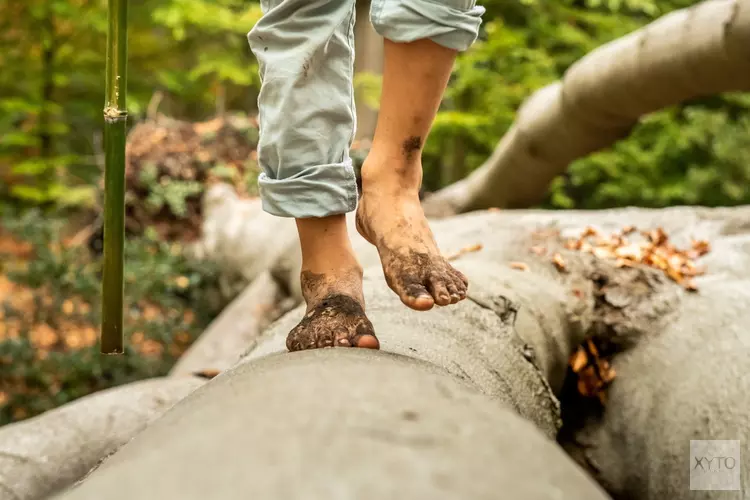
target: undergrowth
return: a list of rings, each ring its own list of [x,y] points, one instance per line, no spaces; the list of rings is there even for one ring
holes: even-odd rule
[[[52,219],[38,211],[31,211],[20,217],[4,217],[2,224],[5,233],[28,248],[24,258],[11,255],[0,256],[0,360],[0,425],[30,417],[97,391],[145,378],[164,375],[217,314],[223,306],[218,283],[218,269],[207,263],[194,263],[186,259],[179,244],[168,244],[157,239],[152,231],[126,242],[125,292],[126,296],[125,326],[126,352],[121,356],[100,355],[98,343],[100,312],[101,259],[93,254],[83,245],[72,245],[59,238],[65,221]]]

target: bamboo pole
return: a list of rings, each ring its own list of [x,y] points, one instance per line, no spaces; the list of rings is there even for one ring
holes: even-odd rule
[[[123,310],[124,288],[123,278],[124,256],[124,206],[125,184],[125,149],[127,114],[126,102],[127,70],[127,0],[108,0],[108,15],[109,19],[107,43],[106,74],[106,87],[104,117],[105,163],[104,238],[104,253],[102,291],[102,311],[101,352],[105,354],[119,354],[123,352]]]

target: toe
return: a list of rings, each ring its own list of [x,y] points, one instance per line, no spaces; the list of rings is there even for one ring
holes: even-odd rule
[[[433,275],[429,281],[429,287],[431,294],[434,299],[436,304],[442,306],[448,306],[451,302],[451,297],[446,285],[446,276],[438,275]]]
[[[377,349],[380,347],[379,342],[375,334],[372,324],[369,320],[365,319],[359,322],[359,324],[356,329],[355,335],[352,339],[352,344],[356,347],[362,348]]]
[[[452,280],[446,284],[451,301],[451,304],[454,304],[461,300],[462,296],[459,292],[459,289],[457,285],[456,280]]]
[[[361,336],[356,336],[354,339],[354,346],[359,348],[376,349],[376,351],[380,347],[378,339],[374,335],[369,334]]]
[[[318,339],[317,346],[319,348],[332,347],[333,345],[333,339],[329,337],[326,337]]]
[[[463,289],[464,293],[467,289],[469,284],[469,280],[468,279],[463,273],[456,269],[451,266],[451,269],[455,278],[459,281],[461,286],[460,285],[459,290]]]
[[[453,281],[459,300],[465,299],[467,295],[467,287],[464,281],[458,276],[454,276]]]
[[[435,302],[432,296],[424,285],[418,284],[412,284],[405,287],[399,295],[404,304],[413,309],[420,311],[425,311],[430,309],[434,306]]]
[[[307,349],[311,349],[316,347],[316,343],[315,339],[303,334],[305,333],[298,328],[293,329],[287,337],[286,343],[287,349],[291,352],[299,351]]]

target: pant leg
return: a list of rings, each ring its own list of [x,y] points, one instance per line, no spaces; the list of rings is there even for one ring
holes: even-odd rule
[[[486,10],[476,4],[476,0],[372,0],[370,16],[373,26],[381,36],[395,42],[410,42],[427,38],[443,46],[459,51],[463,51],[469,48],[477,38],[482,16]]]
[[[276,216],[301,218],[321,217],[354,211],[357,201],[356,178],[349,152],[355,128],[353,81],[355,0],[262,0],[264,15],[248,35],[250,46],[259,63],[262,85],[258,101],[260,129],[258,159],[262,172],[259,178],[259,188],[264,210]]]

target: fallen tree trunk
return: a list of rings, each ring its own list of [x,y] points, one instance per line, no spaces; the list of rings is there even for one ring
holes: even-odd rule
[[[512,366],[503,357],[519,350],[505,345],[495,337],[500,330],[479,319],[487,310],[504,319],[520,304],[516,325],[525,353],[557,393],[563,396],[564,413],[571,416],[559,438],[573,456],[618,498],[648,499],[684,498],[688,487],[685,463],[689,462],[689,439],[747,439],[750,388],[738,353],[747,353],[748,336],[739,330],[745,319],[741,311],[750,310],[750,296],[738,293],[750,281],[750,208],[718,209],[677,207],[663,210],[623,209],[597,212],[577,211],[519,211],[478,213],[437,222],[432,226],[440,245],[450,253],[465,246],[482,246],[482,251],[461,258],[455,264],[471,278],[470,303],[422,314],[403,309],[380,281],[378,268],[367,274],[368,309],[385,350],[436,364],[458,377],[473,382],[481,392],[498,399],[538,425],[534,407],[526,407],[506,391],[515,385]],[[632,224],[642,229],[664,228],[677,246],[690,247],[691,238],[710,240],[714,250],[702,260],[710,274],[698,279],[699,294],[691,295],[656,271],[642,268],[622,269],[589,255],[585,258],[562,249],[560,239],[577,236],[590,224],[606,234]],[[597,337],[617,346],[613,363],[618,376],[611,388],[605,410],[569,397],[563,392],[569,353],[585,337]],[[283,336],[302,314],[299,310],[280,321],[247,357],[251,359],[284,352]],[[548,258],[556,248],[568,266],[561,274]],[[373,263],[371,249],[355,244],[366,263]],[[508,262],[522,262],[530,268],[525,272],[508,269]],[[529,250],[530,246],[547,247],[546,261]],[[728,333],[712,345],[706,335],[720,331]],[[704,498],[720,498],[721,492],[705,492]],[[689,368],[693,386],[684,378]],[[719,289],[726,282],[728,291]]]
[[[471,278],[470,299],[458,305],[421,314],[404,308],[384,284],[371,248],[357,245],[362,261],[368,264],[366,287],[368,309],[385,351],[375,354],[336,349],[296,355],[282,355],[284,335],[303,313],[298,309],[278,322],[236,367],[218,376],[135,439],[63,499],[128,493],[113,486],[128,478],[139,498],[247,497],[252,494],[289,498],[315,493],[328,498],[332,488],[357,494],[390,495],[389,487],[427,497],[478,497],[501,488],[525,498],[547,498],[553,491],[574,498],[602,498],[551,442],[561,425],[556,394],[561,394],[566,420],[559,438],[572,455],[618,498],[683,498],[687,489],[685,439],[746,439],[750,389],[736,357],[747,349],[747,339],[738,328],[750,298],[738,292],[750,278],[750,207],[731,209],[616,210],[600,212],[485,212],[434,223],[437,240],[448,253],[470,245],[482,245],[482,250],[462,256],[455,263]],[[614,263],[562,249],[562,240],[592,225],[607,233],[630,223],[644,229],[663,226],[682,247],[693,237],[711,240],[714,250],[703,259],[710,273],[698,281],[699,295],[691,295],[650,268],[617,268]],[[603,412],[566,396],[568,355],[582,340],[595,335],[622,346],[613,362],[618,373]],[[711,329],[730,332],[720,343],[699,349]],[[469,449],[494,470],[477,478]],[[700,383],[688,386],[675,366],[689,367]],[[254,233],[244,236],[248,255],[261,247]],[[557,249],[566,263],[565,272],[559,271],[548,255]],[[514,465],[541,460],[541,469],[517,470]],[[264,246],[279,256],[292,255],[298,250]],[[384,443],[375,453],[358,450],[375,442]],[[224,223],[234,225],[232,217],[231,202],[224,213]],[[545,257],[529,250],[531,246],[547,248]],[[723,281],[731,284],[727,292],[716,291]],[[493,476],[505,466],[512,476]],[[674,417],[683,403],[691,410]],[[391,480],[366,482],[379,474]],[[525,263],[529,270],[518,270],[513,262]],[[245,311],[234,307],[238,321]],[[241,230],[232,235],[241,242]],[[704,498],[721,498],[709,492]]]
[[[502,139],[489,159],[466,178],[427,197],[422,204],[430,217],[440,217],[489,207],[522,208],[536,204],[543,198],[551,181],[563,172],[572,161],[609,146],[627,135],[641,116],[690,99],[730,91],[750,91],[750,3],[740,0],[712,0],[668,14],[643,28],[594,50],[572,66],[561,81],[543,88],[531,96],[519,110],[516,122]]]
[[[46,498],[51,494],[70,485],[84,475],[104,457],[112,453],[167,410],[176,402],[204,383],[202,379],[191,377],[156,379],[133,383],[91,395],[31,419],[2,427],[0,431],[0,499],[5,500],[33,500]]]
[[[269,357],[240,365],[210,382],[206,390],[197,391],[102,465],[80,485],[58,498],[65,499],[237,499],[244,498],[327,499],[333,498],[492,499],[501,491],[510,498],[537,499],[559,498],[603,499],[608,497],[553,444],[511,410],[500,405],[445,372],[412,359],[376,351],[332,349]]]

